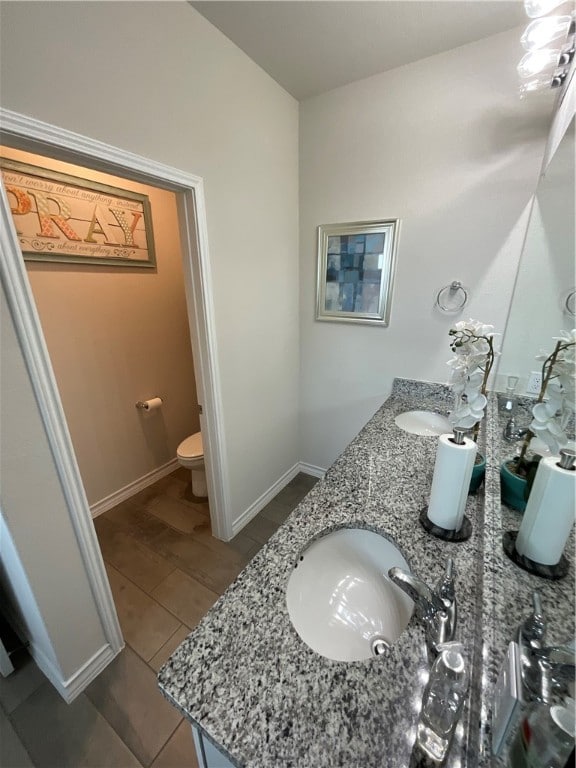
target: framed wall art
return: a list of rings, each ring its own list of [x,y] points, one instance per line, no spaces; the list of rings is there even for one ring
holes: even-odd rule
[[[30,261],[70,262],[78,264],[156,268],[150,203],[148,196],[28,164],[1,158],[0,169],[24,259]]]
[[[323,225],[318,226],[318,262],[316,319],[326,321],[357,322],[387,326],[389,322],[393,280],[399,225],[398,218],[378,221]]]

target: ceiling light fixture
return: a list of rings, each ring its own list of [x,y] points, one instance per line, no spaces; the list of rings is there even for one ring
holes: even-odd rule
[[[520,87],[520,94],[521,98],[535,92],[541,92],[548,89],[558,87],[563,84],[567,74],[555,75],[551,78],[549,74],[544,75],[539,75],[522,83]]]
[[[566,0],[524,0],[525,12],[529,18],[538,18],[547,14],[559,6],[566,4]]]
[[[529,24],[522,36],[520,41],[525,50],[530,51],[536,50],[546,46],[558,40],[565,41],[574,22],[571,16],[567,15],[561,16],[554,16],[536,19]]]
[[[536,19],[529,23],[521,38],[521,44],[527,52],[518,65],[518,73],[525,82],[520,87],[521,96],[538,91],[542,91],[561,86],[567,78],[575,54],[576,13],[573,0],[570,4],[572,8],[571,14],[556,14]],[[524,0],[526,12],[531,17],[539,17],[566,3],[562,0]]]
[[[561,68],[569,64],[571,60],[569,51],[559,55],[557,50],[551,49],[541,49],[527,53],[520,62],[517,68],[521,77],[526,78],[531,77],[540,73],[549,73],[551,77],[557,69]]]

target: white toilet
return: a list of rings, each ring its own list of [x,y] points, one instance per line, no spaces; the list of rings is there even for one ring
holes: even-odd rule
[[[180,443],[177,449],[177,458],[180,465],[191,470],[192,486],[192,493],[194,497],[203,499],[207,497],[207,491],[202,436],[199,432],[188,437]]]

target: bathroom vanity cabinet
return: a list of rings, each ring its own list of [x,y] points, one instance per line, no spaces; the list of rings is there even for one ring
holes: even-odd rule
[[[207,737],[197,725],[191,724],[192,732],[199,768],[234,768],[234,765],[229,758],[222,753],[218,748],[213,745]]]
[[[500,509],[497,414],[492,411],[480,436],[480,448],[487,458],[487,488],[468,498],[466,514],[473,524],[469,541],[449,544],[428,535],[417,521],[430,489],[437,439],[410,434],[397,428],[394,418],[407,410],[424,409],[447,413],[450,401],[449,391],[443,386],[396,379],[391,396],[230,587],[159,672],[159,685],[165,696],[191,723],[202,768],[226,768],[230,765],[256,768],[321,767],[404,768],[418,764],[414,749],[416,723],[429,668],[424,629],[414,615],[396,643],[383,655],[362,661],[336,662],[315,653],[301,640],[291,624],[286,605],[286,584],[301,553],[313,539],[343,526],[373,529],[394,542],[415,574],[432,586],[441,578],[448,557],[455,561],[458,614],[456,637],[465,645],[471,667],[471,683],[467,700],[445,768],[491,765],[489,721],[492,688],[504,653],[518,622],[529,610],[533,576],[526,579],[501,551],[502,513]],[[561,607],[544,597],[551,627],[558,612],[572,606],[565,629],[573,618],[574,596],[567,598],[562,590]],[[573,563],[567,582],[574,579]]]

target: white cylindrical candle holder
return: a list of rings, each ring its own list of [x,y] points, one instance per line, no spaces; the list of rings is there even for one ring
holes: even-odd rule
[[[572,468],[563,468],[556,457],[548,457],[540,461],[515,544],[516,550],[519,554],[539,564],[551,566],[558,564],[560,560],[575,519],[576,469]]]
[[[430,500],[427,512],[427,518],[435,525],[446,530],[459,531],[462,525],[469,488],[477,450],[477,444],[472,440],[465,437],[461,444],[457,443],[453,435],[446,434],[439,437],[430,496]]]

